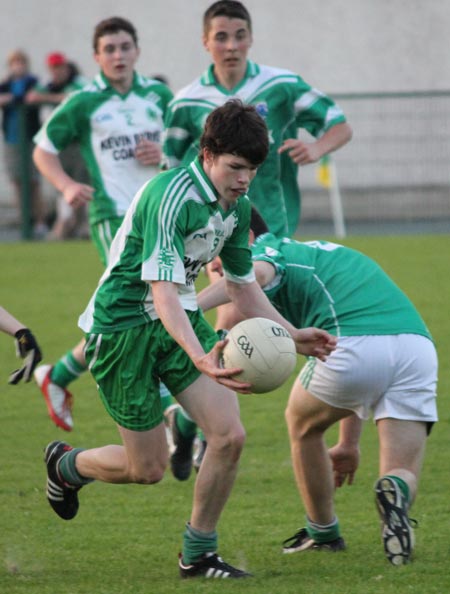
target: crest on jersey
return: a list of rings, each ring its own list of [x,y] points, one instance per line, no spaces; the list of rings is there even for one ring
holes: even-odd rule
[[[146,109],[146,113],[149,119],[152,120],[157,120],[158,118],[158,114],[157,110],[152,108],[153,107],[147,107]]]
[[[265,119],[267,116],[269,112],[268,106],[266,102],[260,102],[255,105],[255,109],[258,114],[263,118]]]

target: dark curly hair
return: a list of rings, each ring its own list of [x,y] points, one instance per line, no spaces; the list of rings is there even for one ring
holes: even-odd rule
[[[253,106],[244,104],[239,100],[233,99],[211,112],[207,118],[202,136],[200,140],[200,156],[206,147],[215,157],[224,154],[232,154],[245,158],[255,166],[259,166],[267,157],[269,146],[268,131],[264,121]]]

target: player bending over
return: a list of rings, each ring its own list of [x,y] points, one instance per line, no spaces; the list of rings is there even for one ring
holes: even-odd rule
[[[375,484],[375,500],[382,523],[382,538],[387,559],[396,566],[410,561],[415,537],[407,514],[416,496],[427,436],[437,418],[436,401],[437,357],[430,333],[413,304],[375,262],[355,250],[325,241],[300,242],[276,238],[268,233],[260,235],[251,248],[257,281],[280,313],[296,327],[319,326],[338,338],[337,349],[324,361],[310,358],[303,367],[292,389],[286,411],[293,466],[297,484],[306,512],[306,525],[284,542],[283,552],[291,553],[313,549],[337,551],[345,548],[333,502],[333,487],[342,485],[346,479],[351,483],[359,461],[358,445],[362,422],[372,414],[377,426],[380,446],[379,477]],[[199,305],[205,310],[227,301],[227,287],[223,280],[208,287],[199,294]],[[329,427],[340,420],[339,444],[327,451],[324,434]],[[255,215],[252,227],[258,235],[268,230],[261,218]]]

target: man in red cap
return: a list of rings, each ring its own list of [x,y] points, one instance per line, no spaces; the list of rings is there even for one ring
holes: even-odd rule
[[[54,52],[47,55],[46,62],[50,75],[50,81],[44,85],[39,85],[28,94],[27,101],[31,103],[48,103],[54,105],[59,104],[71,92],[81,89],[89,81],[80,76],[78,69],[75,64],[69,61],[63,53],[59,52]]]
[[[62,53],[58,52],[54,52],[47,55],[47,64],[49,67],[63,65],[63,64],[67,64],[67,61],[66,56]]]
[[[52,52],[46,56],[46,63],[51,79],[44,85],[37,85],[27,96],[27,102],[51,106],[52,109],[61,103],[70,93],[82,89],[89,81],[81,76],[76,65],[72,62],[61,52]],[[66,203],[61,195],[56,200],[56,219],[48,236],[49,239],[59,240],[75,236],[87,236],[87,208],[75,210]],[[64,170],[73,177],[89,184],[89,179],[84,162],[80,155],[78,145],[71,145],[64,150],[61,157]]]

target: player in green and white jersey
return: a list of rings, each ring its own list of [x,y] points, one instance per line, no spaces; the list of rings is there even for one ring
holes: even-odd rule
[[[415,537],[408,518],[408,511],[416,495],[427,434],[437,418],[436,402],[437,357],[430,333],[411,301],[374,261],[363,254],[338,244],[322,241],[300,243],[289,239],[279,239],[267,233],[260,236],[252,246],[252,255],[257,279],[271,302],[282,315],[297,327],[312,325],[323,328],[338,338],[337,348],[326,361],[308,360],[292,388],[286,413],[295,476],[307,515],[306,526],[284,542],[284,553],[290,553],[312,549],[339,550],[345,548],[333,507],[333,489],[347,480],[351,483],[359,461],[359,439],[362,422],[371,412],[378,428],[380,447],[380,476],[375,485],[376,501],[383,525],[383,542],[387,559],[396,566],[410,560]],[[209,287],[199,295],[199,304],[206,309],[222,302],[225,295],[222,281]],[[328,452],[324,440],[324,431],[342,419],[339,443]],[[268,229],[256,213],[251,230],[264,233]]]
[[[41,171],[64,195],[68,203],[75,205],[89,200],[89,218],[93,234],[102,261],[106,266],[110,239],[107,233],[108,221],[113,230],[117,219],[122,219],[137,190],[159,171],[161,156],[160,146],[165,112],[172,95],[170,89],[159,81],[146,78],[135,72],[134,67],[139,55],[135,30],[131,24],[121,19],[108,19],[97,27],[94,38],[95,59],[100,66],[100,72],[92,83],[79,92],[72,94],[53,113],[36,137],[35,161]],[[57,154],[73,141],[79,142],[91,179],[92,187],[80,184],[66,175],[60,166]]]
[[[197,150],[205,119],[209,112],[233,97],[254,105],[260,115],[264,118],[269,129],[270,147],[268,157],[259,169],[258,173],[249,190],[249,196],[274,234],[281,237],[290,236],[296,231],[300,216],[300,193],[297,182],[297,167],[318,161],[322,156],[338,148],[350,140],[351,130],[341,109],[328,97],[308,84],[298,75],[284,69],[256,64],[246,58],[252,43],[252,27],[250,14],[240,1],[222,0],[211,5],[205,12],[203,22],[203,43],[214,61],[204,74],[176,94],[167,112],[164,151],[166,165],[170,167],[189,162]],[[298,128],[302,128],[318,139],[313,142],[305,142],[297,139]]]
[[[87,336],[86,357],[107,411],[117,424],[123,444],[83,450],[58,441],[48,445],[45,456],[48,470],[47,498],[54,511],[64,519],[72,519],[78,511],[78,489],[95,479],[110,483],[156,483],[162,479],[168,455],[158,383],[163,381],[207,435],[209,447],[196,481],[192,514],[186,528],[179,568],[182,577],[240,578],[250,575],[225,563],[216,555],[217,543],[216,525],[233,485],[244,440],[244,430],[240,422],[236,389],[247,394],[249,386],[230,377],[240,370],[223,369],[219,363],[219,353],[224,346],[197,306],[194,282],[202,266],[221,252],[229,293],[244,315],[259,315],[279,321],[291,332],[299,351],[324,358],[334,347],[334,340],[328,333],[315,329],[297,330],[276,312],[255,281],[248,242],[250,205],[246,192],[259,164],[266,158],[268,147],[267,127],[254,109],[239,102],[229,102],[209,115],[201,141],[201,155],[188,166],[162,173],[138,192],[112,244],[110,262],[79,324]]]
[[[103,264],[107,264],[110,244],[137,190],[158,172],[161,159],[161,140],[165,112],[172,95],[168,87],[159,81],[145,78],[134,71],[139,55],[137,34],[133,25],[125,19],[114,17],[100,22],[95,29],[93,42],[94,58],[100,67],[100,72],[91,85],[69,96],[52,114],[36,137],[34,159],[39,170],[63,195],[69,205],[76,207],[89,202],[89,220],[92,237]],[[43,365],[36,370],[35,377],[46,400],[50,416],[58,426],[68,431],[72,430],[73,422],[71,412],[72,396],[65,387],[86,370],[83,341],[59,360],[55,366]],[[90,175],[92,186],[75,180],[63,169],[58,153],[74,141],[78,143]]]
[[[278,236],[291,236],[297,228],[300,215],[300,194],[297,182],[297,166],[316,162],[324,155],[338,148],[350,140],[351,130],[341,109],[328,97],[288,70],[257,64],[247,59],[252,42],[252,25],[250,13],[240,1],[222,0],[214,3],[205,11],[203,19],[203,45],[211,55],[212,63],[206,72],[192,83],[177,93],[167,112],[165,140],[163,147],[165,165],[169,167],[188,162],[196,152],[204,121],[210,111],[233,97],[255,106],[269,128],[270,150],[249,190],[249,197],[262,215],[272,232]],[[216,329],[230,329],[238,319],[230,305],[217,309]],[[297,139],[298,128],[303,128],[317,138],[312,143]],[[208,266],[208,276],[212,283],[218,278]]]

